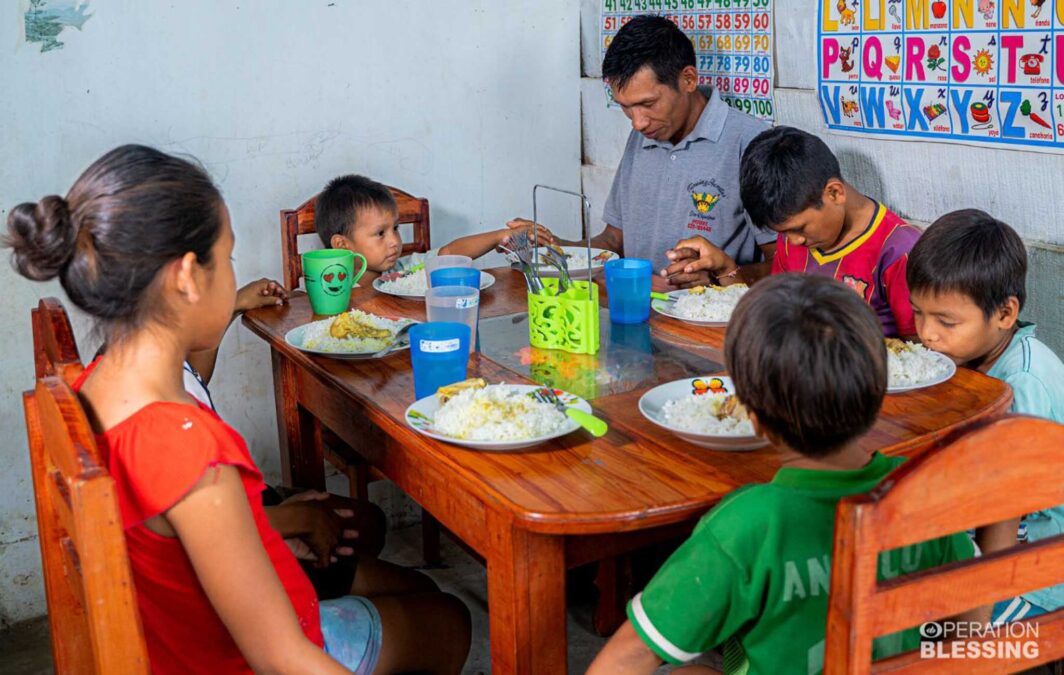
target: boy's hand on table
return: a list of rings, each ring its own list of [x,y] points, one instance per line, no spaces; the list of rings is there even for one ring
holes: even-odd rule
[[[240,313],[257,308],[284,304],[288,299],[288,292],[279,282],[266,278],[252,282],[242,287],[237,291],[236,302],[234,309],[234,313]]]
[[[695,236],[678,242],[674,247],[665,253],[671,263],[659,273],[672,285],[681,288],[712,284],[727,285],[737,280],[726,276],[735,272],[739,266],[730,256],[701,236]]]
[[[516,218],[507,222],[507,230],[500,231],[501,238],[500,243],[506,246],[510,246],[510,236],[518,231],[525,231],[531,241],[533,234],[533,221],[521,218]],[[539,245],[554,245],[555,241],[555,237],[551,231],[540,223],[535,228],[535,233],[538,239]]]

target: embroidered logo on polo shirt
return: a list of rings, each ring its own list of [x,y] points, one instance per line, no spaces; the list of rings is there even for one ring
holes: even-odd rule
[[[696,210],[702,214],[707,214],[714,208],[719,200],[719,196],[703,192],[692,192],[691,194]]]
[[[686,188],[690,193],[694,209],[690,212],[691,217],[697,219],[705,218],[712,221],[714,217],[709,215],[715,208],[721,199],[727,197],[726,191],[714,180],[709,180],[702,180],[689,184]],[[690,224],[688,229],[702,229],[700,228],[692,228]]]

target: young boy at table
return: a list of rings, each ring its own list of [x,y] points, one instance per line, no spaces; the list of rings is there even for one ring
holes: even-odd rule
[[[475,259],[509,243],[509,237],[517,231],[527,228],[523,223],[513,222],[504,229],[462,237],[438,249],[401,256],[403,244],[399,232],[398,211],[395,198],[387,187],[366,177],[357,175],[345,175],[332,180],[318,196],[315,206],[315,228],[324,245],[329,248],[351,250],[366,257],[367,269],[359,283],[366,285],[381,275],[409,270],[436,255],[465,255]],[[553,235],[540,225],[536,230],[541,243],[553,243]]]
[[[754,224],[777,232],[777,246],[770,273],[799,272],[838,279],[860,295],[875,311],[886,337],[912,337],[916,335],[905,275],[908,253],[920,235],[919,229],[907,224],[883,204],[868,197],[844,180],[838,160],[822,140],[796,128],[781,126],[763,132],[750,142],[743,154],[740,172],[741,199]],[[721,285],[743,281],[751,283],[758,279],[745,278],[738,265],[701,237],[680,241],[668,257],[682,259],[697,252],[698,260],[687,265],[691,272],[704,268],[716,274]]]
[[[743,487],[730,494],[701,520],[691,535],[628,606],[628,619],[599,655],[588,673],[651,673],[663,661],[680,665],[722,645],[726,673],[821,672],[822,665],[836,505],[842,497],[869,491],[905,459],[868,451],[857,442],[877,418],[887,387],[887,354],[879,322],[863,301],[843,284],[822,277],[788,274],[771,277],[753,287],[735,309],[726,339],[725,360],[738,397],[746,408],[755,430],[774,443],[784,465],[770,483]],[[888,552],[880,558],[879,577],[885,579],[973,556],[973,545],[963,533]],[[878,639],[874,653],[879,657],[918,646],[919,636],[911,630]]]
[[[1012,228],[984,212],[972,209],[950,212],[930,226],[912,250],[907,273],[919,338],[928,348],[947,355],[960,366],[974,369],[1009,383],[1014,395],[1011,412],[1047,418],[1064,424],[1064,365],[1054,352],[1035,337],[1035,324],[1019,321],[1026,294],[1027,254],[1022,240]],[[1005,622],[1040,615],[1064,606],[1064,584],[1030,593],[996,607],[994,621]],[[1025,516],[1028,541],[1035,541],[1064,533],[1064,506]],[[979,528],[976,539],[985,554],[1015,545],[1018,519]]]

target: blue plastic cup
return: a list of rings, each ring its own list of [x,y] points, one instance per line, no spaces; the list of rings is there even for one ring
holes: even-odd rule
[[[470,352],[471,331],[467,324],[448,322],[430,322],[416,325],[410,329],[410,348],[416,401],[435,394],[440,387],[465,380]]]
[[[609,261],[604,265],[610,317],[611,322],[622,324],[636,324],[649,320],[651,305],[651,292],[652,264],[650,260],[634,258],[625,258]]]
[[[445,286],[465,286],[478,289],[480,288],[480,272],[478,269],[461,267],[449,267],[433,270],[430,275],[430,287],[434,288]]]

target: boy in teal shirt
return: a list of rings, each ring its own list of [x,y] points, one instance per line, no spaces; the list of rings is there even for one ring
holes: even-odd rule
[[[1035,337],[1035,325],[1018,320],[1024,303],[1027,257],[1023,242],[1011,227],[979,210],[959,210],[943,216],[930,226],[911,251],[907,273],[918,334],[925,345],[950,357],[960,366],[975,369],[1010,384],[1014,397],[1011,412],[1043,417],[1064,424],[1064,365],[1054,352]],[[995,623],[1014,621],[1064,607],[1064,584],[1023,595],[1021,599],[1000,603],[993,614]],[[1028,541],[1035,541],[1064,533],[1064,505],[1025,516]],[[985,554],[1004,549],[1016,544],[1017,519],[979,529],[976,539]]]
[[[777,445],[784,466],[769,484],[747,486],[733,492],[699,522],[693,533],[628,606],[628,620],[598,656],[588,673],[650,673],[663,661],[679,665],[723,644],[726,673],[820,672],[822,668],[836,505],[841,497],[867,492],[904,460],[866,451],[856,442],[877,418],[887,387],[886,352],[879,321],[861,297],[840,282],[817,276],[785,274],[764,279],[750,290],[732,314],[724,354],[737,396],[745,406],[756,429]],[[891,578],[973,556],[973,546],[966,536],[959,534],[882,554],[879,567],[880,578]],[[876,641],[876,657],[918,647],[920,637],[912,629]]]

